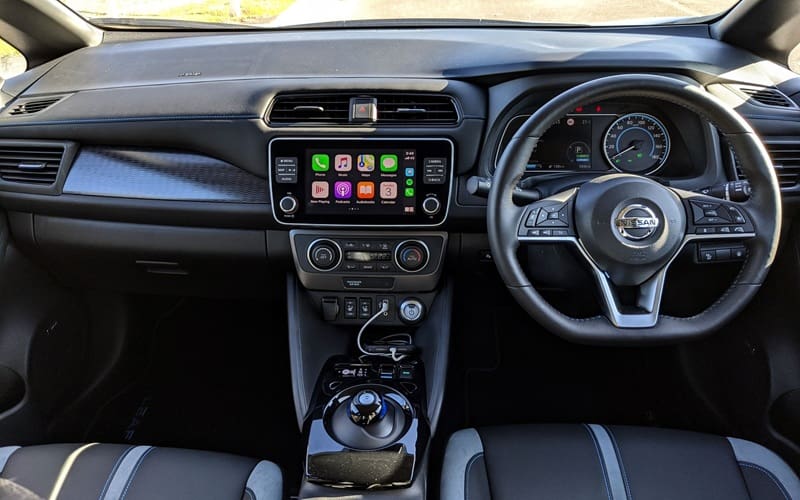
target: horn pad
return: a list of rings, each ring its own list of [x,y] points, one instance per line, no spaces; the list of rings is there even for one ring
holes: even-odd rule
[[[575,214],[577,234],[586,251],[600,269],[607,273],[612,282],[620,286],[640,285],[665,266],[679,249],[685,234],[687,222],[685,209],[679,197],[671,190],[648,178],[625,174],[613,174],[599,177],[583,185],[577,193],[575,203]]]

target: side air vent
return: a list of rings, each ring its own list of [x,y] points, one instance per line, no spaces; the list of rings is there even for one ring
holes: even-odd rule
[[[365,122],[361,120],[351,120],[351,99],[356,98],[372,99],[377,110],[377,120],[368,124],[377,126],[456,124],[459,118],[456,103],[452,97],[440,94],[375,92],[371,93],[289,94],[276,96],[269,113],[268,120],[270,124],[330,124],[345,125],[350,124],[363,126]]]
[[[759,87],[755,86],[737,85],[735,88],[739,90],[745,96],[756,103],[764,106],[780,108],[794,109],[798,108],[797,104],[776,88],[768,87]]]
[[[773,163],[780,187],[786,189],[797,186],[800,179],[800,141],[796,142],[774,142],[765,144]],[[746,179],[737,156],[733,154],[738,179]]]
[[[20,99],[8,110],[8,115],[12,116],[29,115],[44,111],[64,98],[64,96],[53,96],[55,97],[37,98],[30,98]]]
[[[47,186],[55,183],[67,145],[56,145],[42,146],[38,145],[22,146],[18,144],[10,145],[0,144],[0,179],[7,182]]]
[[[406,94],[385,94],[377,96],[378,121],[384,123],[412,123],[453,124],[458,122],[458,114],[455,103],[449,96],[441,95]]]
[[[348,123],[350,95],[344,94],[306,94],[304,95],[286,95],[276,97],[269,115],[269,122],[282,124],[307,122],[312,123],[328,123],[333,124]]]

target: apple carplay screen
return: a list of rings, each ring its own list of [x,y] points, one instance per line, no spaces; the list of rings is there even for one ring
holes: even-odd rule
[[[421,202],[428,197],[436,197],[446,208],[449,194],[452,156],[450,141],[407,139],[383,140],[300,140],[276,139],[269,145],[273,185],[273,204],[288,195],[298,199],[298,211],[291,215],[274,210],[279,221],[292,223],[331,224],[423,225],[440,223],[443,218],[445,210],[430,217],[421,210]],[[285,175],[287,166],[296,165],[296,177]]]

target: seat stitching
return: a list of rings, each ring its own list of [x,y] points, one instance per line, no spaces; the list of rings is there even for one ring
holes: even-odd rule
[[[754,469],[759,471],[766,475],[777,487],[783,496],[787,500],[792,500],[785,488],[782,484],[772,472],[765,468],[759,465],[748,462],[742,462],[738,462],[741,467],[745,467]]]
[[[152,451],[156,449],[155,447],[151,447],[140,457],[127,481],[126,485],[120,498],[120,500],[124,500],[138,470],[145,459]]]
[[[604,485],[605,485],[608,500],[612,500],[612,497],[609,484],[608,474],[605,461],[602,456],[600,449],[599,444],[594,434],[591,430],[588,425],[584,423],[583,426],[586,430],[590,436],[594,445],[600,464],[602,472]]]
[[[106,493],[110,484],[122,461],[135,446],[131,445],[123,451],[116,461],[109,474],[103,488],[100,493],[98,500],[102,500]]]
[[[464,483],[464,496],[465,500],[467,500],[470,498],[468,493],[469,487],[469,483],[468,479],[471,468],[478,459],[484,456],[484,452],[479,452],[471,457],[467,465],[465,470]]]
[[[619,464],[621,473],[623,477],[626,492],[626,496],[628,500],[632,500],[632,492],[630,486],[629,480],[621,455],[620,449],[614,435],[609,427],[603,424],[603,427],[609,435]]]

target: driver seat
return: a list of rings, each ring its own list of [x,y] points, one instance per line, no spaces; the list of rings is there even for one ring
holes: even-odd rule
[[[685,431],[636,427],[566,424],[505,426],[463,430],[455,433],[448,443],[442,473],[441,500],[523,500],[528,499],[571,500],[800,500],[800,480],[788,465],[774,453],[757,444],[747,441]]]

